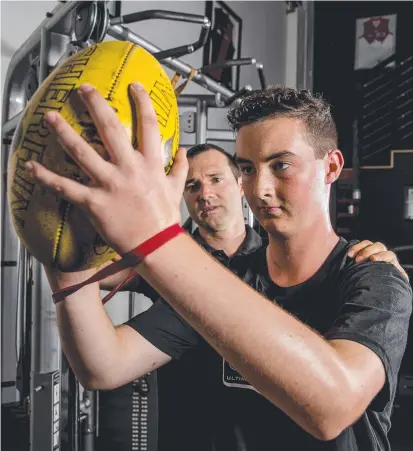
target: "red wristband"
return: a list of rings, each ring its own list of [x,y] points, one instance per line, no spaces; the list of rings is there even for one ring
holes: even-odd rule
[[[148,255],[179,234],[185,232],[183,228],[179,224],[175,224],[158,233],[144,242],[128,253],[124,254],[123,258],[132,263],[128,266],[134,266],[140,262]]]
[[[85,281],[63,289],[53,294],[53,299],[54,303],[58,303],[68,296],[74,293],[86,285],[99,281],[109,276],[117,273],[126,268],[135,266],[141,262],[144,258],[178,235],[186,232],[179,224],[175,224],[168,227],[142,243],[134,249],[124,255],[122,259],[104,268]],[[127,279],[110,292],[104,299],[104,303],[108,302],[119,289],[133,278],[130,274]]]

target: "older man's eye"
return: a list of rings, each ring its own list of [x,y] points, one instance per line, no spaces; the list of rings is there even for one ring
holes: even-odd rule
[[[242,173],[242,174],[246,175],[250,175],[254,172],[254,168],[251,166],[245,166],[240,168]]]

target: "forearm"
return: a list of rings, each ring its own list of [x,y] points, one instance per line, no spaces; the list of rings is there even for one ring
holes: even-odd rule
[[[118,341],[115,327],[108,316],[102,304],[100,297],[99,287],[97,283],[86,286],[56,305],[57,317],[57,323],[63,348],[72,369],[81,383],[86,386],[100,385],[103,378],[110,378],[111,373],[117,368],[117,356],[119,356]],[[82,281],[87,277],[72,273],[66,276],[60,276],[60,280],[48,276],[53,292]]]
[[[181,236],[168,243],[146,258],[137,269],[187,321],[235,368],[261,393],[312,434],[319,436],[323,420],[340,412],[338,404],[344,397],[349,385],[343,365],[333,347],[315,332],[273,303],[269,301],[242,282],[225,268],[219,265],[187,236]]]
[[[104,279],[99,282],[100,289],[110,291],[121,283],[130,275],[131,271],[130,269],[126,269],[118,273],[108,277]],[[120,291],[134,291],[138,289],[140,279],[139,275],[136,274],[134,278],[122,287]]]
[[[100,289],[110,291],[123,282],[131,273],[131,269],[127,268],[117,273],[107,277],[101,280],[99,284]],[[139,284],[140,277],[136,274],[134,278],[122,287],[120,291],[129,291],[136,290]],[[100,270],[114,263],[111,260],[101,266],[97,269]]]

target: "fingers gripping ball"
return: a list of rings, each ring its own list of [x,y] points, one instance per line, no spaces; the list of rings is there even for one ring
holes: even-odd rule
[[[30,160],[38,161],[55,173],[87,184],[89,179],[69,156],[43,122],[45,113],[49,111],[58,111],[67,122],[104,158],[110,158],[104,148],[93,122],[77,92],[77,88],[84,83],[92,84],[106,99],[124,126],[135,148],[137,147],[137,126],[139,119],[129,92],[129,84],[139,81],[149,93],[156,112],[163,144],[163,160],[166,173],[172,166],[179,142],[179,118],[177,102],[173,88],[164,70],[155,58],[143,49],[129,42],[109,41],[87,48],[76,54],[52,72],[40,87],[28,104],[13,139],[8,171],[8,203],[16,232],[29,252],[42,263],[68,272],[97,267],[115,257],[116,253],[105,244],[78,207],[66,201],[36,182],[25,168],[25,163]]]

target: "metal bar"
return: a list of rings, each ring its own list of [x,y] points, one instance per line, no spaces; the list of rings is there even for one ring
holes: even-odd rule
[[[127,40],[139,45],[146,50],[154,54],[163,50],[154,45],[132,32],[128,28],[118,25],[114,25],[110,24],[108,31],[109,35],[119,40]],[[233,91],[225,87],[211,78],[201,73],[197,72],[193,78],[192,81],[214,93],[219,93],[226,98],[231,97],[234,93]],[[162,64],[169,68],[174,70],[181,75],[189,76],[192,70],[192,67],[178,59],[168,58],[162,61]]]
[[[232,60],[228,60],[218,63],[213,64],[205,66],[204,66],[199,70],[203,73],[208,73],[213,71],[217,69],[232,67],[236,66],[240,66],[256,64],[256,60],[253,58],[238,58],[240,59]]]
[[[138,12],[122,16],[111,20],[111,23],[115,25],[125,23],[123,24],[133,23],[150,19],[159,19],[177,21],[200,24],[202,25],[207,23],[210,20],[206,17],[198,15],[183,13],[179,13],[174,11],[160,10],[148,10],[146,11]]]
[[[207,130],[207,105],[205,101],[201,100],[197,102],[196,125],[196,144],[206,143],[207,134],[206,132]]]
[[[71,1],[64,3],[60,3],[36,29],[15,53],[12,58],[9,64],[4,85],[3,102],[3,112],[2,110],[3,123],[8,121],[10,91],[11,89],[11,78],[17,66],[41,41],[41,37],[42,29],[50,30],[53,27],[81,3],[78,1]]]
[[[297,88],[311,90],[313,83],[313,55],[314,5],[313,1],[303,2],[302,7],[297,9],[297,80]]]
[[[398,246],[394,247],[391,249],[390,250],[396,253],[398,252],[407,251],[413,251],[413,245],[401,245],[403,246]]]
[[[94,451],[95,446],[96,420],[96,393],[89,391],[84,390],[83,395],[83,402],[85,406],[84,413],[86,413],[85,424],[82,431],[83,439],[83,451]]]
[[[4,138],[7,134],[12,134],[16,128],[18,124],[23,113],[21,112],[13,117],[13,118],[4,123],[2,127],[2,134]]]
[[[49,49],[49,32],[44,26],[41,30],[40,52],[39,73],[38,78],[39,76],[39,87],[43,81],[47,78],[48,72],[48,64],[47,60]]]
[[[207,130],[207,137],[206,135],[207,140],[222,141],[234,141],[235,139],[234,133],[230,130],[229,130],[208,129]]]
[[[215,96],[211,95],[186,95],[184,94],[178,97],[178,105],[184,107],[197,106],[198,100],[205,101],[208,107],[217,107],[216,103],[216,99]]]

